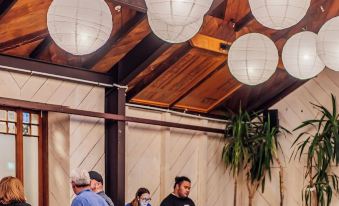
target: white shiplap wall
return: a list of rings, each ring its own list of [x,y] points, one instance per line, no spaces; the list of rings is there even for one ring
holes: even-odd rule
[[[93,169],[98,171],[104,175],[104,122],[102,119],[85,117],[55,113],[49,113],[49,144],[48,148],[49,156],[49,197],[51,206],[69,205],[73,193],[70,188],[69,179],[70,172],[75,168],[79,167],[89,170]],[[39,76],[7,71],[0,69],[0,97],[3,97],[36,102],[67,106],[73,108],[90,111],[104,112],[104,88],[96,86],[67,81]]]

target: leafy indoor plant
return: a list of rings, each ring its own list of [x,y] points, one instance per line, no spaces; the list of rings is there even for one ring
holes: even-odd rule
[[[233,116],[231,123],[227,125],[225,132],[226,143],[223,149],[222,158],[226,165],[231,171],[235,180],[234,191],[234,205],[236,206],[237,188],[237,183],[238,177],[243,171],[246,175],[247,188],[249,192],[249,205],[251,206],[254,195],[261,183],[263,193],[264,191],[266,175],[268,174],[269,178],[271,178],[271,167],[275,159],[280,167],[280,177],[281,205],[283,204],[282,175],[283,177],[282,167],[278,158],[277,152],[279,145],[277,140],[278,130],[277,128],[271,127],[269,117],[267,122],[264,122],[261,116],[255,114],[255,118],[251,117],[247,112],[242,112],[240,109],[239,114]]]
[[[339,192],[338,183],[338,176],[331,172],[331,163],[335,161],[337,166],[339,162],[339,117],[336,106],[336,98],[331,94],[332,106],[332,110],[331,112],[326,108],[324,106],[311,103],[320,113],[322,115],[318,118],[305,121],[294,130],[305,129],[307,130],[300,133],[292,145],[296,147],[291,157],[294,156],[294,158],[299,157],[299,162],[305,151],[307,153],[305,178],[308,178],[308,183],[302,192],[302,196],[307,206],[316,205],[329,206],[332,200],[333,190],[338,193]],[[314,129],[314,133],[311,133],[306,129]]]

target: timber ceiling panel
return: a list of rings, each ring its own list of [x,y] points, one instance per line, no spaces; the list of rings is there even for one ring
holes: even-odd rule
[[[226,99],[232,95],[232,93],[242,86],[242,84],[235,80],[231,75],[227,66],[223,65],[220,69],[218,69],[213,73],[211,77],[210,77],[180,101],[179,101],[174,105],[176,108],[187,109],[190,111],[193,111],[206,113],[210,110],[221,101]]]
[[[0,0],[0,55],[10,55],[45,61],[50,63],[86,69],[110,75],[116,79],[117,83],[128,85],[127,100],[130,102],[202,113],[221,114],[225,111],[237,112],[241,102],[242,107],[249,110],[257,110],[267,107],[302,84],[304,82],[295,79],[287,74],[280,59],[277,71],[268,82],[254,87],[243,85],[236,81],[230,74],[226,64],[227,58],[227,50],[219,50],[220,43],[225,44],[228,48],[236,38],[250,32],[257,32],[267,35],[275,42],[280,54],[283,46],[289,37],[304,30],[317,32],[326,21],[335,16],[339,15],[339,0],[311,0],[311,5],[305,17],[296,25],[290,28],[279,31],[265,28],[256,21],[250,11],[248,0],[214,0],[212,7],[205,17],[203,25],[199,33],[192,41],[180,44],[169,44],[162,42],[151,33],[145,13],[146,9],[144,0],[106,0],[112,13],[114,25],[111,36],[107,43],[95,53],[82,56],[74,56],[60,49],[49,36],[46,24],[46,16],[51,0]],[[119,5],[123,6],[119,12],[114,8]]]
[[[148,102],[157,102],[161,105],[169,106],[178,98],[184,93],[189,90],[198,82],[205,77],[214,70],[221,64],[225,61],[225,55],[221,54],[215,54],[211,52],[195,48],[193,48],[186,54],[181,58],[166,71],[158,78],[150,84],[147,88],[142,91],[134,98],[130,101],[139,103]]]

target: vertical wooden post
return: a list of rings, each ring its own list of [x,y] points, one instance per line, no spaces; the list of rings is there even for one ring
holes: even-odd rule
[[[116,206],[125,206],[125,122],[119,121],[105,120],[105,175],[106,179],[105,183],[106,191],[107,195],[111,197],[113,201]],[[106,89],[105,104],[105,112],[114,114],[125,115],[125,101],[126,97],[125,93],[125,89],[121,88],[113,88],[111,89]]]
[[[22,124],[23,120],[22,115],[22,111],[23,110],[19,109],[17,111],[16,109],[17,117],[17,121],[16,125],[17,129],[16,140],[16,177],[21,180],[24,185],[24,174],[23,167],[24,163],[23,156],[23,126]]]

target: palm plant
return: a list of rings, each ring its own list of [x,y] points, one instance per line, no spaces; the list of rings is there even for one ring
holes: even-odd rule
[[[295,158],[299,155],[299,162],[305,150],[307,153],[305,178],[309,178],[309,182],[303,190],[302,193],[302,198],[305,202],[307,206],[311,206],[314,202],[317,205],[325,206],[325,205],[329,206],[332,200],[333,190],[338,193],[339,192],[338,181],[338,176],[331,172],[331,164],[334,160],[338,166],[339,160],[339,116],[336,107],[336,98],[331,94],[332,106],[332,112],[323,106],[311,103],[321,114],[320,118],[316,119],[311,119],[304,122],[294,130],[298,130],[303,128],[307,130],[312,128],[316,130],[313,134],[306,131],[300,133],[292,145],[296,147],[291,157]]]
[[[254,195],[261,183],[262,188],[262,192],[264,192],[266,174],[268,174],[271,180],[271,166],[275,159],[281,167],[277,152],[279,145],[277,139],[278,130],[270,125],[270,121],[264,122],[259,115],[255,115],[256,118],[252,119],[248,113],[240,110],[239,114],[232,118],[232,123],[227,126],[225,136],[228,140],[224,147],[222,155],[223,160],[227,167],[229,167],[235,180],[235,186],[234,205],[236,205],[237,187],[237,178],[241,170],[244,171],[247,177],[247,187],[249,191],[249,205],[251,206]],[[283,197],[282,184],[281,186],[281,206]],[[283,174],[281,169],[280,177],[281,179]],[[282,179],[280,182],[283,183]]]
[[[222,154],[222,158],[227,168],[229,167],[232,173],[235,180],[234,189],[234,206],[236,206],[237,192],[237,182],[239,173],[245,166],[248,160],[248,153],[249,155],[248,146],[248,141],[250,136],[249,133],[251,124],[251,120],[250,115],[246,112],[242,112],[240,108],[239,114],[232,117],[231,124],[227,124],[225,131],[225,136],[228,140],[228,143],[224,146]]]

